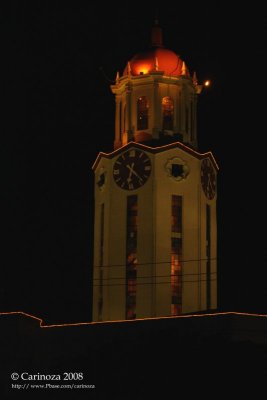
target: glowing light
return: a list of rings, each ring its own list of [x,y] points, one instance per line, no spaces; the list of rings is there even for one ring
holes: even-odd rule
[[[211,82],[212,81],[208,80],[204,82],[204,86],[207,87],[209,87],[211,83]]]
[[[137,75],[143,75],[148,74],[149,70],[151,70],[150,65],[148,64],[138,64],[140,65],[136,66],[135,71]]]

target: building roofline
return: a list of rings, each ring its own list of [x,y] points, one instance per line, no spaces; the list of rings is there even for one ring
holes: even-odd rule
[[[182,319],[199,318],[204,318],[222,316],[236,316],[245,317],[260,318],[267,319],[267,314],[261,314],[244,312],[228,311],[218,311],[214,310],[213,312],[206,312],[187,314],[172,316],[151,317],[145,318],[138,318],[131,320],[118,320],[96,321],[88,321],[69,323],[47,324],[44,323],[44,320],[33,315],[26,313],[22,311],[4,312],[0,312],[0,319],[7,316],[12,317],[17,316],[32,319],[39,322],[39,328],[58,328],[71,327],[84,326],[105,325],[125,323],[129,324],[128,323],[132,324],[144,321],[161,320]]]
[[[217,172],[219,169],[218,165],[213,155],[210,151],[204,153],[200,153],[187,146],[179,141],[157,147],[153,147],[149,146],[139,143],[131,141],[125,145],[109,153],[100,152],[97,157],[92,167],[93,170],[95,171],[102,157],[103,158],[111,159],[117,156],[128,149],[128,148],[133,147],[144,150],[150,153],[155,154],[160,153],[160,152],[174,148],[178,148],[199,159],[209,158]]]

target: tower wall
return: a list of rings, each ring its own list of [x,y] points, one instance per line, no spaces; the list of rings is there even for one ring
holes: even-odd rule
[[[198,85],[195,72],[191,77],[186,65],[177,54],[163,46],[161,29],[157,24],[152,31],[152,49],[135,55],[128,63],[121,77],[117,74],[115,83],[111,87],[116,103],[114,153],[99,155],[93,168],[95,173],[95,231],[94,254],[93,320],[111,320],[176,315],[213,309],[217,307],[217,260],[216,183],[217,165],[211,153],[201,154],[197,152],[197,97],[203,86]]]
[[[141,187],[135,190],[125,190],[120,188],[114,180],[113,169],[119,154],[131,148],[130,144],[117,154],[111,155],[109,159],[102,156],[95,171],[96,177],[95,200],[94,289],[94,304],[93,319],[114,320],[125,319],[127,281],[126,276],[127,216],[127,198],[131,195],[136,195],[138,200],[137,225],[137,266],[136,289],[136,317],[141,318],[171,315],[171,305],[172,299],[171,290],[171,256],[172,220],[172,196],[180,196],[182,200],[182,229],[181,233],[182,247],[182,256],[178,258],[181,265],[182,294],[181,307],[181,313],[189,313],[207,310],[207,204],[210,208],[210,270],[209,309],[217,308],[216,243],[217,239],[216,212],[216,196],[211,200],[207,199],[201,185],[201,158],[176,146],[172,148],[161,148],[158,152],[145,146],[140,146],[151,160],[151,174],[147,182]],[[170,167],[176,163],[182,164],[186,176],[180,179],[172,175]],[[102,247],[103,256],[102,267],[100,262],[101,246],[101,208],[104,203],[104,235]],[[105,174],[105,183],[100,189],[98,184],[101,174]],[[99,313],[99,305],[100,287],[102,287],[102,311]],[[100,281],[100,272],[102,268],[102,281]],[[133,149],[138,145],[132,143]]]

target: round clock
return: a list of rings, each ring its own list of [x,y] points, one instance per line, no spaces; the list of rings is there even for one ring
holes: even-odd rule
[[[214,198],[216,191],[216,175],[210,159],[207,158],[202,161],[201,166],[201,182],[203,190],[206,196],[210,201]]]
[[[132,190],[137,189],[146,183],[151,173],[151,161],[147,154],[141,150],[132,148],[128,150],[122,154],[118,157],[114,164],[113,171],[113,176],[116,183],[120,188],[127,190]]]

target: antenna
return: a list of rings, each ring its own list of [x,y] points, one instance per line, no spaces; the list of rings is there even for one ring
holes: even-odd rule
[[[155,47],[163,47],[162,30],[160,26],[159,27],[158,14],[158,7],[156,7],[155,10],[155,15],[154,24],[152,28],[151,35],[152,46]]]
[[[154,21],[155,25],[158,25],[159,21],[158,18],[159,14],[159,10],[158,7],[159,6],[155,7],[155,16]]]

